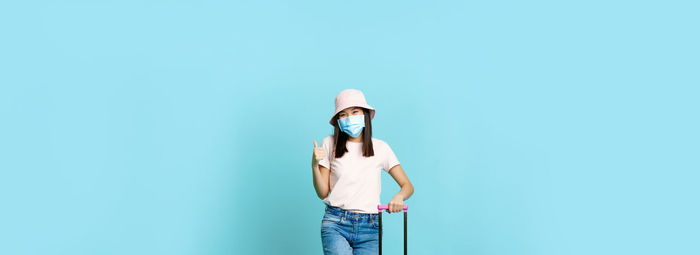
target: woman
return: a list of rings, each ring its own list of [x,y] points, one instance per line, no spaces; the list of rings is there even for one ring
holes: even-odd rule
[[[326,205],[321,227],[321,232],[324,254],[378,254],[378,211],[377,207],[380,203],[381,179],[381,170],[387,171],[402,188],[389,203],[388,213],[403,211],[403,202],[413,194],[413,187],[400,165],[398,160],[389,145],[383,141],[372,137],[371,121],[375,114],[375,109],[367,104],[363,92],[353,89],[348,89],[340,92],[335,99],[335,111],[329,123],[334,127],[334,134],[323,139],[321,147],[314,139],[314,150],[312,159],[313,183],[318,196]]]

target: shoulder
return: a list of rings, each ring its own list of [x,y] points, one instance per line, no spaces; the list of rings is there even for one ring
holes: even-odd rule
[[[387,148],[389,147],[388,143],[387,143],[383,140],[376,138],[373,137],[372,140],[373,146],[376,148]]]
[[[333,135],[329,135],[324,138],[323,137],[322,144],[326,145],[327,144],[329,145],[333,143],[334,139]]]

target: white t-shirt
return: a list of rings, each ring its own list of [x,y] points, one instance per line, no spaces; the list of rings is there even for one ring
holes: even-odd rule
[[[349,211],[363,213],[378,213],[377,207],[380,203],[381,181],[381,170],[388,172],[393,166],[400,164],[394,153],[388,144],[381,140],[372,137],[375,156],[365,158],[362,154],[362,143],[347,141],[345,147],[349,150],[340,158],[331,159],[335,147],[333,135],[324,138],[321,145],[326,152],[326,157],[319,161],[319,165],[329,168],[331,172],[330,177],[330,191],[328,196],[323,199],[324,203],[344,209]]]

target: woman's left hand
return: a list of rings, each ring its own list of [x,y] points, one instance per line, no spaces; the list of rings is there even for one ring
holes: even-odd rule
[[[404,206],[403,199],[401,196],[397,195],[389,202],[388,207],[389,207],[388,211],[389,213],[402,211]]]

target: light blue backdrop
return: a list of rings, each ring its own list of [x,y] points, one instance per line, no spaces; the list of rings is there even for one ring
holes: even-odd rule
[[[314,143],[333,132],[328,122],[336,93],[347,88],[361,89],[378,112],[373,123],[376,137],[390,143],[416,189],[409,201],[409,251],[413,254],[544,254],[699,254],[700,136],[698,4],[688,1],[253,1],[5,1],[0,7],[0,254],[321,254],[320,223],[324,206],[314,193],[309,165]],[[385,254],[400,254],[402,246],[401,215],[393,214],[385,218]],[[382,201],[387,203],[399,189],[390,176],[384,173]]]

